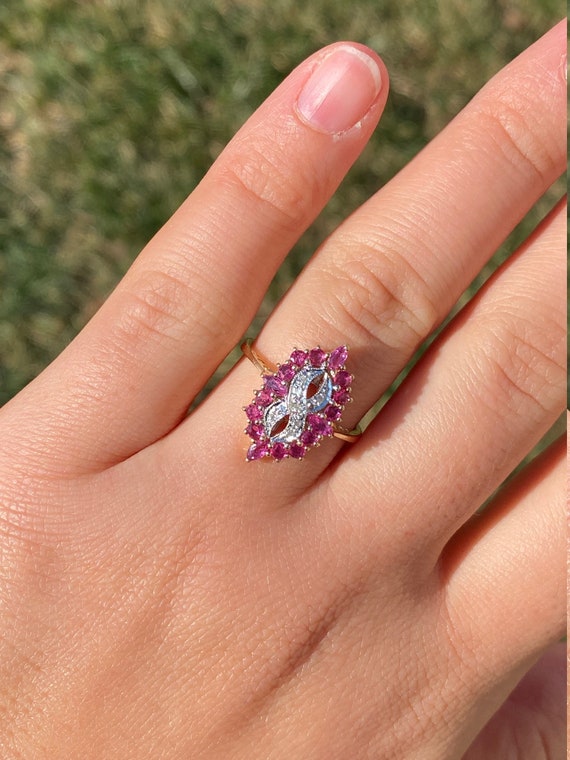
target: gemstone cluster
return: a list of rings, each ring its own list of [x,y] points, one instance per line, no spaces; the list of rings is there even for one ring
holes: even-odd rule
[[[351,399],[352,376],[345,367],[348,356],[347,346],[339,346],[329,353],[318,347],[308,350],[294,349],[286,363],[279,365],[275,374],[264,375],[262,388],[256,392],[253,401],[245,408],[248,424],[245,431],[252,441],[245,458],[249,461],[257,460],[267,457],[277,461],[287,458],[302,459],[309,448],[319,445],[322,439],[333,435],[334,425],[341,417],[345,406]]]

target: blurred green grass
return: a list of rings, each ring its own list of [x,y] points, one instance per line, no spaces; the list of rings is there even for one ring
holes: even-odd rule
[[[249,333],[254,334],[322,239],[350,212],[386,181],[435,135],[492,75],[566,13],[560,0],[360,0],[354,3],[331,0],[271,0],[167,2],[50,0],[3,0],[0,17],[0,404],[9,399],[61,351],[101,304],[141,248],[193,188],[237,128],[295,65],[316,49],[338,39],[353,39],[369,45],[383,55],[391,74],[391,93],[386,113],[368,148],[317,222],[296,247],[275,278]],[[467,299],[498,262],[502,261],[563,191],[560,184],[537,206],[468,291]]]

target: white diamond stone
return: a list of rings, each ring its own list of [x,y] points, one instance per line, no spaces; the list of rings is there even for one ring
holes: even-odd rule
[[[326,371],[321,368],[303,367],[293,378],[290,385],[287,399],[276,401],[267,408],[264,415],[264,424],[265,430],[272,443],[282,442],[289,443],[298,440],[305,427],[305,423],[307,414],[320,411],[330,403],[333,389],[332,379]],[[322,377],[321,385],[315,394],[307,399],[307,391],[309,387],[316,379]],[[287,427],[272,437],[271,432],[279,422],[288,415]]]

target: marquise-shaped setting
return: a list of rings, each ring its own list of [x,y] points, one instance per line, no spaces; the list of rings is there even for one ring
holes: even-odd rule
[[[249,462],[267,457],[277,461],[287,458],[303,459],[309,449],[320,444],[323,439],[333,435],[335,425],[341,418],[344,408],[351,400],[351,388],[353,377],[346,369],[348,350],[346,346],[339,346],[329,353],[318,347],[307,350],[294,349],[286,363],[279,365],[276,373],[264,375],[262,388],[257,391],[252,401],[244,410],[248,419],[246,431],[252,442],[245,457]]]

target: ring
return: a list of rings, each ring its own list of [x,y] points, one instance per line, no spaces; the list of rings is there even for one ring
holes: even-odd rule
[[[252,441],[247,451],[246,462],[268,457],[277,462],[285,458],[303,459],[308,450],[319,445],[324,438],[333,436],[349,443],[355,443],[362,434],[359,426],[352,430],[345,429],[339,424],[344,408],[351,400],[351,386],[354,378],[345,368],[349,350],[344,346],[339,346],[329,353],[318,347],[306,350],[294,349],[285,363],[276,365],[268,360],[255,349],[251,340],[246,340],[241,346],[242,352],[260,372],[263,378],[263,387],[256,391],[252,402],[244,408],[248,423],[245,432]]]

